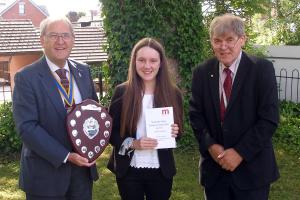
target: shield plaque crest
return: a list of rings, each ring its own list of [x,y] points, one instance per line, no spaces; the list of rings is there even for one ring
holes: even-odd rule
[[[77,153],[86,158],[91,162],[98,158],[102,154],[104,150],[108,145],[112,127],[112,119],[105,108],[93,100],[87,99],[81,103],[74,106],[67,116],[66,123],[68,134],[70,139],[72,143],[73,148]]]

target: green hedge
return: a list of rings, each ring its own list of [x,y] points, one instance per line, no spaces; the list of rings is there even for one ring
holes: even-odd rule
[[[298,152],[300,152],[300,103],[296,104],[291,102],[283,101],[280,104],[280,123],[276,133],[273,138],[275,142],[285,146],[286,148],[287,149],[292,150]]]
[[[280,103],[280,123],[276,133],[273,138],[276,143],[283,145],[286,149],[297,152],[300,152],[300,104],[289,102],[284,101]],[[12,102],[0,104],[0,153],[14,153],[20,151],[21,147],[21,142],[19,136],[16,131],[15,126],[12,115]]]
[[[0,104],[0,152],[5,154],[8,153],[13,153],[18,152],[21,148],[21,142],[19,136],[16,131],[15,126],[13,119],[12,112],[12,103],[10,102],[7,102]]]

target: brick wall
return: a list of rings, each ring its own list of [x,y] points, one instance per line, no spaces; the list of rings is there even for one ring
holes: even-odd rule
[[[20,0],[20,1],[14,5],[1,16],[4,19],[31,19],[32,22],[35,27],[39,27],[40,22],[47,17],[34,5],[28,0]],[[24,3],[25,7],[25,14],[20,15],[19,12],[19,2],[22,2]]]

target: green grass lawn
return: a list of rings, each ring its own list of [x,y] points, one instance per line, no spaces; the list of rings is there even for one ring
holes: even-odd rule
[[[204,200],[202,189],[198,184],[198,162],[199,154],[197,150],[186,152],[181,152],[178,148],[175,153],[177,166],[177,175],[175,176],[171,200]],[[300,200],[300,155],[295,153],[288,152],[280,147],[276,147],[276,152],[278,163],[280,169],[281,177],[277,182],[272,185],[270,196],[270,200]],[[9,161],[6,159],[0,158],[0,200],[20,200],[24,199],[24,193],[18,189],[18,183],[19,163],[18,159],[13,159]],[[106,167],[107,160],[111,149],[107,148],[98,161],[98,163],[100,174],[100,179],[94,185],[93,195],[95,200],[119,200],[117,188],[115,181],[114,176]]]

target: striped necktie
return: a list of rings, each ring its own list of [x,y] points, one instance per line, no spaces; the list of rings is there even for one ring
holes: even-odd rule
[[[55,71],[60,78],[60,82],[61,84],[64,88],[67,94],[69,94],[69,81],[66,75],[67,70],[63,68],[61,69],[59,69]],[[65,105],[65,108],[69,108],[70,106],[65,102],[64,101]]]

